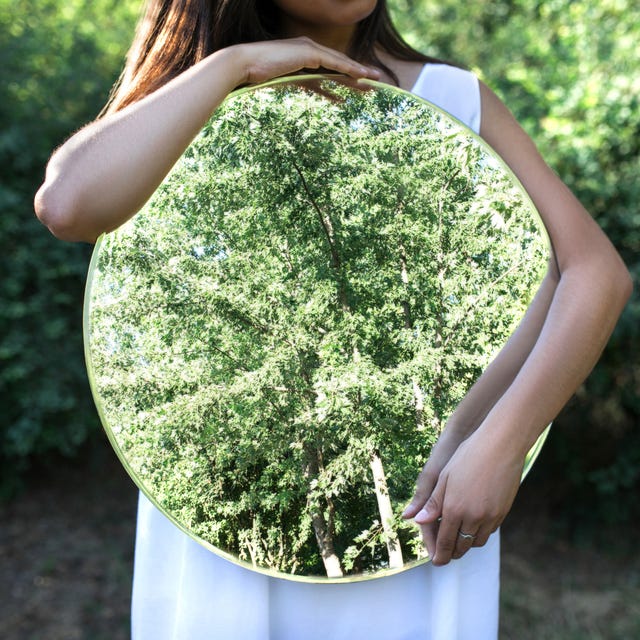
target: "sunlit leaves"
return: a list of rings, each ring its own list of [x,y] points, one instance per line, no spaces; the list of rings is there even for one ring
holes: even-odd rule
[[[501,165],[489,156],[479,142],[419,102],[392,91],[357,92],[335,83],[324,83],[321,93],[288,87],[264,90],[230,100],[210,121],[141,214],[102,243],[92,288],[91,347],[94,387],[106,419],[132,468],[163,505],[197,535],[245,560],[285,571],[319,572],[321,550],[314,541],[323,533],[347,570],[372,571],[384,567],[388,532],[371,524],[379,517],[369,462],[375,456],[382,460],[388,480],[387,490],[397,516],[411,493],[415,477],[450,412],[518,322],[546,267],[547,246],[535,216]],[[409,529],[396,523],[411,560],[419,547]],[[372,553],[356,553],[362,531],[376,532],[365,543]]]

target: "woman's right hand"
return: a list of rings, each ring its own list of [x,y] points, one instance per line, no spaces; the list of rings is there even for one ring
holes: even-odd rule
[[[402,513],[404,519],[414,518],[426,505],[440,479],[440,475],[460,446],[469,435],[469,430],[465,430],[454,424],[447,424],[433,448],[429,458],[418,476],[416,487],[413,498]],[[420,526],[424,543],[430,557],[433,558],[435,553],[439,522],[435,521]]]
[[[134,215],[146,202],[214,111],[233,90],[242,85],[258,83],[305,69],[322,69],[339,72],[355,78],[378,78],[377,71],[363,66],[344,55],[304,38],[243,44],[217,51],[190,68],[151,94],[115,113],[111,113],[80,130],[54,153],[47,168],[46,178],[35,199],[35,210],[41,221],[60,239],[93,242],[101,234],[116,228]]]

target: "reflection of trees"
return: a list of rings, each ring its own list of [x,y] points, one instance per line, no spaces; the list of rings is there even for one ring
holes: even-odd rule
[[[163,506],[198,536],[250,562],[288,572],[334,575],[396,566],[414,557],[419,545],[410,526],[399,522],[398,512],[410,495],[414,480],[448,414],[519,320],[545,265],[545,248],[509,179],[486,160],[480,147],[413,101],[393,92],[352,92],[336,86],[344,101],[328,102],[316,94],[280,89],[262,90],[228,102],[197,139],[142,213],[103,243],[93,292],[91,353],[105,413],[132,468]]]

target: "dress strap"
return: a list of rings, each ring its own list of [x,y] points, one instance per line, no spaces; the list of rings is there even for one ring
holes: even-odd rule
[[[434,104],[452,115],[476,133],[480,131],[481,108],[479,84],[477,76],[471,72],[450,65],[437,63],[426,63],[412,89],[412,93]]]

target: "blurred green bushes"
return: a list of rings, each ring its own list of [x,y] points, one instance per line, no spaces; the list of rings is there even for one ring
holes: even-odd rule
[[[2,171],[0,190],[0,409],[0,496],[14,492],[31,460],[56,452],[70,457],[100,427],[89,392],[82,352],[82,297],[90,247],[63,243],[52,237],[33,215],[33,196],[43,178],[47,157],[70,133],[97,115],[121,66],[131,32],[133,4],[111,0],[0,0],[0,164]]]
[[[139,0],[0,0],[0,162],[3,170],[0,185],[0,403],[0,495],[15,491],[27,467],[55,451],[71,457],[100,429],[88,389],[82,351],[81,321],[83,286],[91,247],[58,242],[33,218],[32,198],[41,181],[49,153],[78,127],[96,116],[119,72],[140,5]],[[477,72],[504,99],[552,165],[610,236],[637,280],[640,276],[640,70],[640,6],[631,0],[498,0],[486,3],[463,3],[458,0],[391,0],[397,23],[412,44],[430,54],[461,63]],[[597,369],[559,418],[542,460],[544,480],[554,489],[552,499],[575,523],[623,522],[640,517],[637,492],[640,487],[640,299],[636,291]]]

